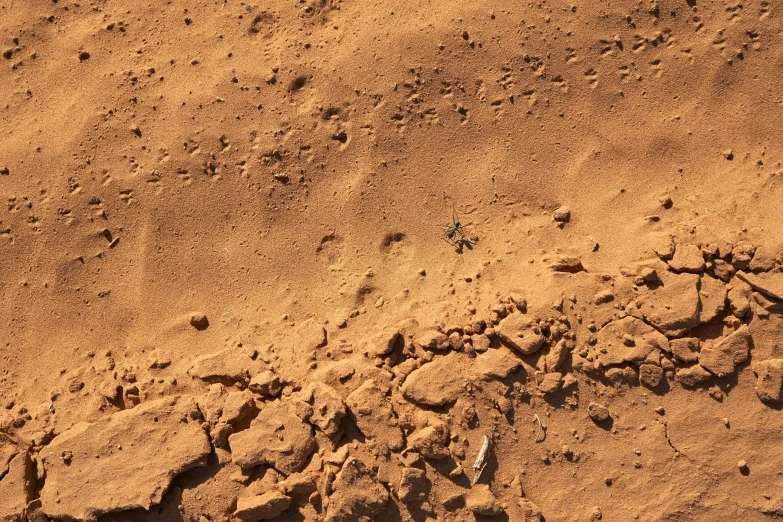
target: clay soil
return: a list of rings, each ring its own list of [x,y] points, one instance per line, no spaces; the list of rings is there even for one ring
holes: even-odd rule
[[[765,521],[783,517],[783,340],[783,139],[783,42],[781,5],[771,0],[657,0],[502,2],[317,0],[146,2],[134,0],[0,0],[0,521],[464,521]]]

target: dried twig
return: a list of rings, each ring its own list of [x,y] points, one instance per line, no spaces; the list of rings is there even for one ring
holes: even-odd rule
[[[487,463],[487,458],[489,454],[491,443],[491,438],[485,434],[483,444],[480,450],[477,458],[472,468],[478,473],[474,477],[472,482],[475,486],[480,478],[482,472]]]
[[[540,419],[537,414],[534,414],[534,421],[538,423],[538,429],[536,434],[535,441],[537,443],[543,441],[543,439],[539,439],[539,436],[543,430],[543,427]]]

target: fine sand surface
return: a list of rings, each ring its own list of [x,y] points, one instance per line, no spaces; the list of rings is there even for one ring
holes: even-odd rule
[[[314,0],[151,2],[138,1],[0,0],[0,453],[0,521],[429,521],[764,521],[783,516],[783,183],[783,6],[772,0],[656,0],[503,2]]]

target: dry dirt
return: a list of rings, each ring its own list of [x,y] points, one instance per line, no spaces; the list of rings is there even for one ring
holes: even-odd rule
[[[0,0],[0,494],[0,521],[430,521],[764,521],[782,517],[783,247],[782,6],[773,0],[720,0],[476,2],[310,0],[154,2],[134,1]]]

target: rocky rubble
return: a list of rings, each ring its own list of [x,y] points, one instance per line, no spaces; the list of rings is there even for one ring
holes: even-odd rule
[[[555,302],[530,304],[516,293],[498,300],[485,318],[473,317],[463,325],[421,324],[414,318],[384,327],[359,340],[360,351],[337,361],[322,327],[308,320],[295,331],[294,339],[305,348],[319,379],[298,383],[294,377],[304,371],[282,372],[273,344],[259,351],[235,345],[198,358],[186,372],[204,393],[144,401],[90,423],[79,423],[52,438],[44,432],[29,447],[0,435],[0,521],[21,521],[35,513],[61,520],[95,520],[101,516],[160,504],[176,475],[205,464],[210,454],[245,489],[231,503],[235,520],[270,520],[297,509],[331,522],[379,519],[390,509],[419,510],[433,517],[446,513],[461,519],[505,515],[515,520],[542,520],[542,513],[522,492],[520,475],[501,489],[494,483],[464,483],[477,449],[477,399],[489,403],[497,419],[513,416],[521,398],[536,395],[584,411],[597,427],[611,427],[615,419],[603,403],[579,401],[580,384],[601,382],[611,387],[642,386],[661,393],[675,383],[690,389],[722,381],[752,360],[758,398],[769,405],[783,401],[783,358],[756,359],[755,320],[779,314],[783,285],[777,261],[755,260],[756,248],[738,245],[722,256],[723,249],[661,240],[657,258],[640,261],[621,270],[621,275],[594,277],[572,258],[558,258],[549,265],[558,278],[574,278],[587,283]],[[149,355],[149,368],[158,371],[170,368],[171,358],[156,350]],[[502,385],[504,394],[487,398],[485,390]],[[565,446],[564,459],[580,458]]]

